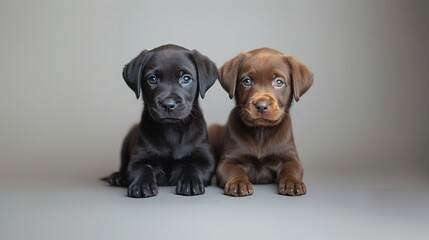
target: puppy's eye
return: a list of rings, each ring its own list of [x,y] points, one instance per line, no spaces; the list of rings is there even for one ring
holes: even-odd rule
[[[147,79],[148,83],[152,85],[154,85],[158,84],[158,78],[154,75],[150,75]]]
[[[248,87],[252,86],[253,82],[251,78],[247,77],[246,77],[242,79],[242,84],[247,87]]]
[[[274,80],[274,86],[277,87],[282,87],[284,85],[284,81],[281,79],[278,78]]]
[[[180,79],[180,81],[179,79],[180,84],[185,85],[187,85],[191,83],[193,79],[192,78],[190,75],[186,74],[184,74]]]

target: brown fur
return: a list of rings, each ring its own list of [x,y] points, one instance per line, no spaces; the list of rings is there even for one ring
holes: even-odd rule
[[[262,48],[245,53],[241,53],[223,65],[220,70],[220,81],[222,86],[229,94],[230,98],[235,98],[236,106],[231,112],[226,126],[215,125],[209,126],[209,142],[215,157],[219,162],[216,173],[218,185],[224,188],[225,194],[233,196],[245,196],[253,194],[253,184],[278,182],[278,192],[283,195],[298,196],[306,193],[306,185],[302,182],[303,170],[295,145],[289,112],[294,97],[296,102],[309,89],[313,82],[313,75],[305,66],[292,56],[267,48]],[[245,85],[246,78],[252,79],[251,86]],[[265,111],[258,107],[259,102],[266,105]],[[280,81],[283,85],[276,85]]]

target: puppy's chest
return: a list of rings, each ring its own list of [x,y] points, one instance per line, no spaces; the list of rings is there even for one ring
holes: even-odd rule
[[[263,131],[259,131],[247,136],[246,137],[245,141],[239,141],[242,143],[235,145],[241,150],[239,151],[247,154],[245,155],[251,155],[257,159],[262,160],[267,157],[274,156],[281,156],[286,154],[290,150],[292,146],[288,145],[287,142],[277,136],[274,136],[270,134],[267,134]]]
[[[246,171],[251,182],[258,183],[268,183],[273,182],[282,166],[290,154],[290,150],[292,147],[288,145],[285,141],[272,136],[269,138],[263,134],[256,134],[246,139],[246,141],[241,141],[241,144],[236,145],[240,152],[240,156],[238,162]]]
[[[157,148],[159,152],[163,157],[175,159],[181,159],[185,157],[190,155],[194,149],[195,144],[188,134],[184,133],[183,134],[179,134],[173,131],[165,131],[163,135],[161,136],[158,142],[155,147]]]

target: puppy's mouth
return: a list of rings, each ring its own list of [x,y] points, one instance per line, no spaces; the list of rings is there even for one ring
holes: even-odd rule
[[[174,123],[179,122],[183,120],[183,118],[172,118],[166,117],[168,118],[159,118],[158,120],[159,122],[168,123]]]
[[[153,108],[149,108],[149,111],[150,115],[155,121],[163,123],[176,123],[184,120],[189,117],[191,113],[191,109],[186,107],[183,107],[183,109],[178,109],[172,112],[166,111],[164,109],[156,107],[151,107]]]
[[[281,116],[274,118],[270,118],[263,116],[256,116],[252,114],[244,114],[242,118],[244,123],[249,126],[259,126],[264,127],[269,126],[273,126],[277,125],[282,121],[283,117],[284,114],[278,114]],[[248,111],[246,110],[245,110],[246,112]]]

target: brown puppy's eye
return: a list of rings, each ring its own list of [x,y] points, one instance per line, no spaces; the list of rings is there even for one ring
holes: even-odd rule
[[[274,80],[274,86],[277,87],[282,87],[284,85],[284,81],[281,79],[278,78]]]
[[[253,82],[251,78],[247,77],[246,77],[242,79],[242,84],[247,87],[248,87],[252,86]]]

